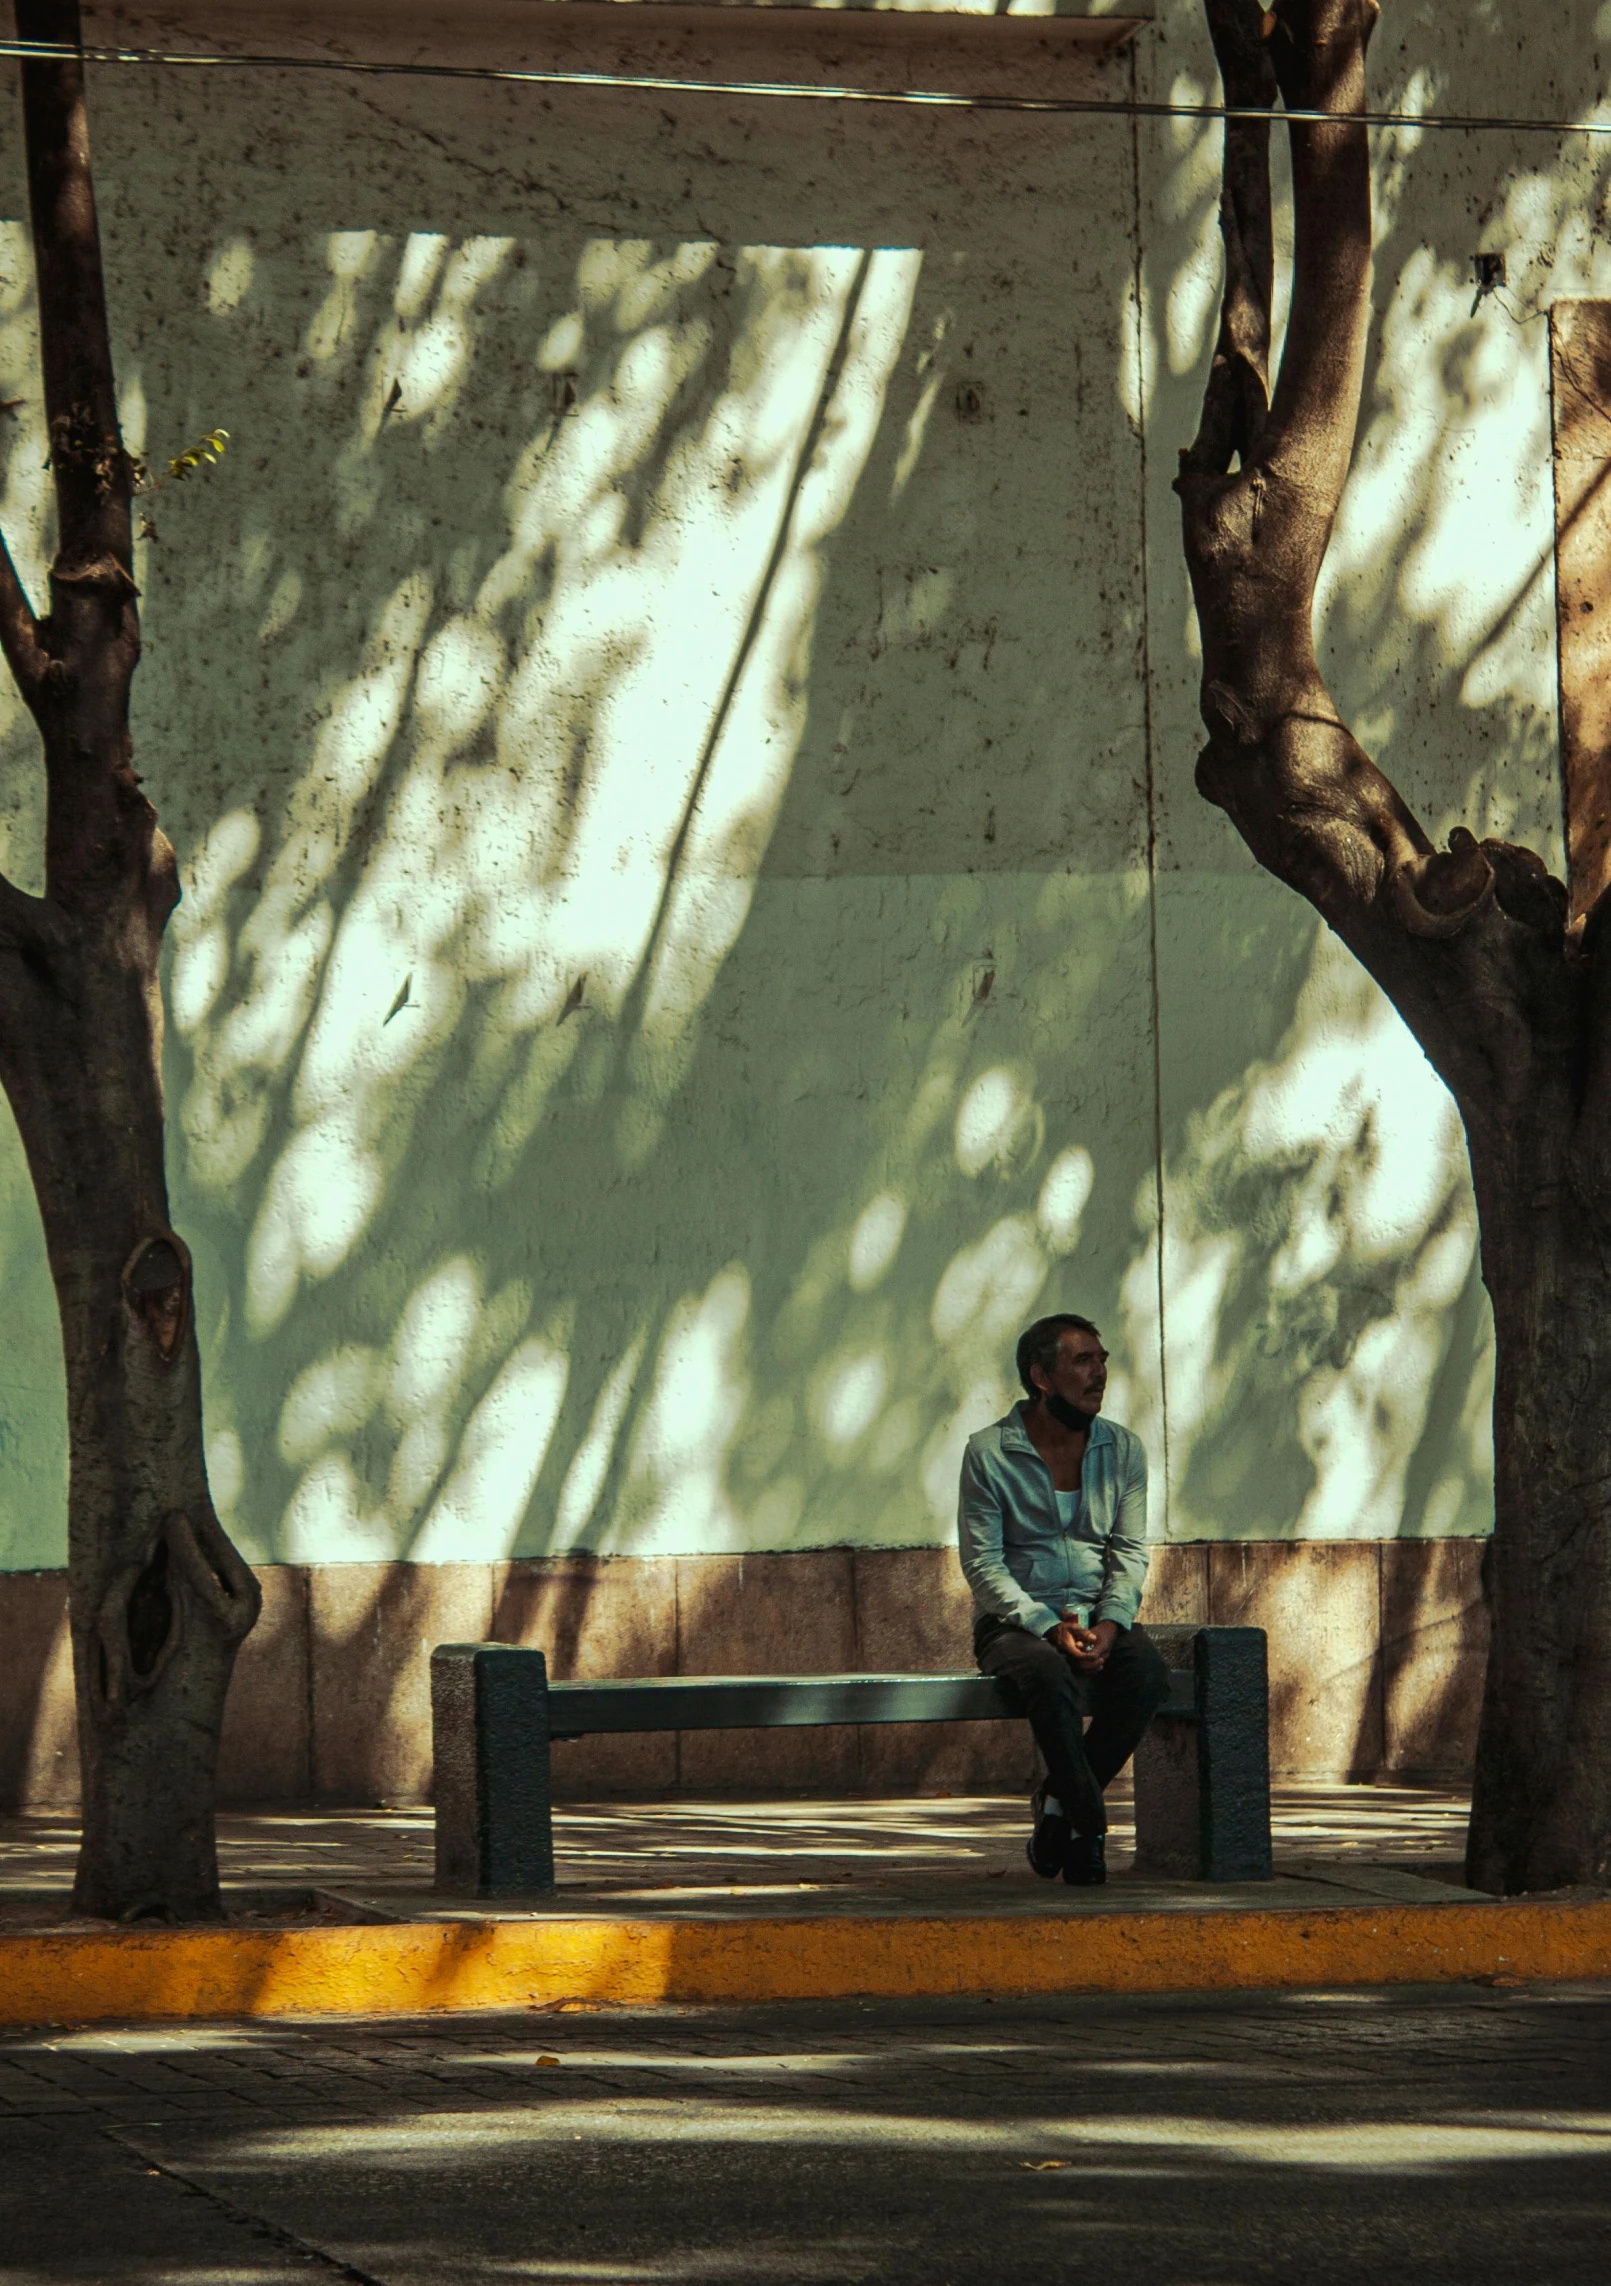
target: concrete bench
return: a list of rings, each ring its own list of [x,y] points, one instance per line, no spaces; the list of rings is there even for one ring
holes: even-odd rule
[[[1024,1719],[1010,1687],[978,1672],[873,1676],[691,1677],[551,1683],[542,1650],[495,1644],[437,1646],[431,1660],[437,1888],[486,1898],[550,1892],[555,1884],[550,1778],[550,1743],[586,1735],[878,1723]],[[1262,1629],[1156,1626],[1147,1632],[1171,1669],[1171,1697],[1135,1758],[1136,1870],[1159,1877],[1238,1882],[1271,1877],[1266,1645]]]

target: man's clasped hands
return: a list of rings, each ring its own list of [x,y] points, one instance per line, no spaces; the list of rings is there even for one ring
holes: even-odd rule
[[[1103,1619],[1090,1626],[1081,1625],[1076,1620],[1064,1619],[1047,1638],[1056,1648],[1065,1653],[1080,1672],[1091,1674],[1100,1673],[1120,1632],[1116,1623]]]

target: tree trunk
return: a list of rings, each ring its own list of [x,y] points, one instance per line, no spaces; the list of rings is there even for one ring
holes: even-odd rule
[[[1527,1134],[1515,1154],[1532,1178],[1519,1194],[1486,1180],[1477,1158],[1485,1278],[1494,1308],[1497,1349],[1495,1408],[1496,1533],[1484,1563],[1492,1636],[1480,1727],[1467,1869],[1473,1886],[1503,1891],[1605,1882],[1611,1864],[1611,1535],[1606,1525],[1611,1473],[1611,1267],[1596,1240],[1601,1214],[1574,1183],[1548,1180],[1561,1157],[1559,1132]]]
[[[1458,1103],[1470,1150],[1497,1344],[1495,1538],[1485,1567],[1492,1627],[1468,1854],[1470,1879],[1503,1892],[1606,1880],[1611,1871],[1611,1055],[1611,935],[1602,906],[1570,926],[1568,893],[1532,851],[1455,830],[1440,851],[1342,722],[1315,658],[1311,605],[1353,451],[1368,322],[1371,233],[1369,154],[1361,112],[1375,0],[1281,0],[1267,13],[1243,0],[1204,0],[1229,106],[1325,114],[1290,122],[1295,240],[1292,306],[1273,399],[1266,394],[1273,266],[1267,128],[1261,120],[1228,120],[1222,205],[1226,266],[1220,332],[1199,431],[1179,475],[1185,545],[1203,642],[1202,715],[1209,734],[1196,777],[1266,868],[1308,898],[1390,997]]]
[[[133,771],[127,699],[140,648],[131,538],[132,470],[118,430],[80,65],[69,59],[23,66],[23,104],[46,404],[59,529],[48,616],[37,620],[0,542],[0,645],[42,734],[47,787],[46,895],[35,899],[0,881],[0,1068],[39,1199],[62,1328],[69,1411],[69,1585],[84,1807],[74,1909],[107,1917],[212,1918],[221,1914],[214,1832],[215,1770],[224,1703],[236,1648],[258,1615],[259,1589],[216,1520],[203,1468],[200,1381],[188,1251],[169,1225],[163,1160],[161,934],[178,894],[174,857]],[[77,44],[78,9],[59,0],[17,0],[19,37]]]

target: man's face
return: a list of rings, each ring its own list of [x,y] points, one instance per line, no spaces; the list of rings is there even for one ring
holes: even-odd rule
[[[1093,1414],[1099,1412],[1104,1398],[1108,1355],[1097,1335],[1069,1329],[1062,1334],[1054,1370],[1050,1377],[1050,1388],[1078,1411]]]

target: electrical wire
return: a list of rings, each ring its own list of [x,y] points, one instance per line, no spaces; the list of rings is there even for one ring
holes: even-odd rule
[[[175,69],[304,70],[365,76],[411,77],[528,85],[932,107],[1074,116],[1363,125],[1370,129],[1611,137],[1611,118],[1555,119],[1374,110],[1343,114],[1314,110],[1116,98],[996,95],[920,89],[888,90],[804,82],[691,78],[665,74],[544,69],[318,56],[182,51],[0,39],[0,60],[57,61],[79,59],[89,64]]]

